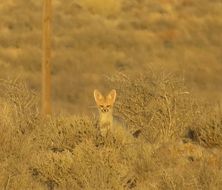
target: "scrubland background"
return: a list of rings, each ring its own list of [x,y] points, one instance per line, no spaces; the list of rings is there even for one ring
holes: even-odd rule
[[[222,114],[221,110],[222,92],[222,4],[221,0],[107,0],[65,0],[53,0],[53,55],[52,59],[53,105],[54,115],[49,118],[42,118],[39,112],[39,106],[41,83],[41,49],[42,1],[9,0],[0,3],[0,113],[0,129],[1,133],[0,146],[0,189],[143,189],[222,189],[222,134]],[[96,87],[104,92],[116,87],[118,96],[114,114],[123,118],[129,128],[129,134],[113,134],[105,139],[100,136],[94,115],[96,111],[92,93]],[[134,139],[130,133],[141,130],[140,138]]]

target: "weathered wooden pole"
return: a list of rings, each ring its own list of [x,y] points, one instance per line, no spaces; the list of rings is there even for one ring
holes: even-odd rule
[[[52,0],[43,0],[43,21],[42,25],[43,29],[42,34],[42,50],[43,50],[42,54],[43,58],[42,59],[42,113],[43,115],[47,115],[51,114],[51,33],[52,13]]]

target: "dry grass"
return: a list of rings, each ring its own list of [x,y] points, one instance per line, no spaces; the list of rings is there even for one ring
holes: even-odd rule
[[[143,72],[151,67],[156,70],[165,70],[177,73],[185,78],[187,86],[197,95],[207,97],[209,101],[221,99],[221,55],[221,2],[208,0],[164,1],[147,0],[129,1],[125,0],[119,1],[109,0],[105,1],[97,0],[65,1],[58,0],[53,2],[54,8],[53,15],[53,97],[54,109],[56,113],[61,112],[90,112],[88,108],[92,101],[91,93],[94,88],[105,88],[105,83],[102,74],[111,75],[115,71],[127,72],[132,71]],[[41,41],[41,1],[30,0],[27,4],[24,0],[6,2],[1,4],[0,45],[0,52],[1,78],[21,76],[27,81],[30,88],[40,91]]]
[[[113,16],[117,14],[120,14],[121,8],[121,4],[122,4],[121,0],[120,1],[110,0],[105,1],[101,0],[82,0],[77,3],[84,8],[88,9],[92,14],[98,14],[104,16]]]
[[[216,107],[215,102],[221,101],[221,84],[222,80],[221,51],[222,42],[221,29],[222,18],[221,1],[201,0],[137,0],[133,1],[97,0],[65,1],[57,0],[53,1],[53,68],[52,72],[53,86],[53,109],[56,114],[48,118],[42,118],[39,112],[39,102],[41,62],[41,1],[9,0],[1,3],[0,44],[0,77],[0,103],[0,189],[99,189],[133,189],[137,190],[196,189],[222,189],[222,119],[220,104]],[[94,105],[92,92],[94,88],[109,90],[116,87],[118,93],[115,114],[123,118],[127,123],[130,133],[142,131],[137,139],[128,134],[118,133],[112,134],[105,139],[100,135],[96,125],[96,119],[90,116],[95,111],[90,108]],[[7,80],[16,76],[25,81]],[[115,71],[122,72],[114,76]],[[109,76],[107,81],[104,76]]]
[[[180,137],[185,129],[191,124],[192,120],[196,118],[194,110],[190,109],[193,103],[190,97],[189,93],[185,88],[183,82],[177,80],[170,75],[165,75],[163,74],[159,77],[158,77],[151,73],[147,73],[147,75],[139,75],[132,79],[123,74],[119,74],[109,79],[112,81],[112,86],[115,85],[118,90],[120,98],[116,106],[119,114],[127,121],[129,126],[135,131],[140,130],[143,132],[143,135],[150,143],[162,141]]]
[[[119,116],[123,116],[127,123],[131,132],[135,129],[141,129],[141,133],[137,139],[125,133],[115,133],[105,138],[100,135],[95,119],[84,116],[55,116],[42,118],[38,111],[38,99],[36,94],[29,91],[23,82],[9,81],[1,81],[1,88],[4,92],[1,98],[1,106],[0,131],[2,135],[1,139],[0,160],[0,189],[7,189],[115,189],[218,189],[222,188],[221,173],[222,162],[221,157],[221,136],[217,132],[221,130],[221,124],[218,119],[211,117],[202,117],[210,108],[202,104],[198,104],[186,91],[179,81],[172,77],[155,76],[148,78],[142,76],[134,78],[121,74],[108,78],[119,87],[119,97],[116,110]],[[191,134],[191,129],[195,135],[195,139]]]

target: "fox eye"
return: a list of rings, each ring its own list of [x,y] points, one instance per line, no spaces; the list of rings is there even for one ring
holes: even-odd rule
[[[107,104],[106,108],[110,108],[112,106],[108,105]]]
[[[99,106],[102,108],[104,108],[104,106],[102,105]]]

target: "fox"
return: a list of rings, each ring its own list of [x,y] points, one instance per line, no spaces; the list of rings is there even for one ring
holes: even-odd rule
[[[115,116],[113,116],[113,111],[114,105],[116,98],[117,94],[115,89],[113,89],[109,92],[107,96],[103,96],[101,92],[99,90],[95,89],[94,92],[94,98],[98,109],[99,115],[98,121],[99,123],[99,128],[102,136],[107,136],[107,135],[110,131],[113,132],[116,128],[120,128],[124,129],[125,127],[125,125],[123,121],[121,121],[121,119]]]
[[[109,92],[107,96],[103,96],[101,92],[97,89],[95,89],[94,92],[94,98],[98,109],[99,115],[98,121],[99,123],[99,127],[101,135],[105,137],[107,136],[109,132],[122,132],[126,134],[129,134],[129,132],[126,124],[125,121],[118,117],[113,115],[113,110],[116,99],[117,93],[115,89],[113,89]],[[140,136],[141,132],[141,130],[140,129],[131,134],[134,138],[138,138]]]

